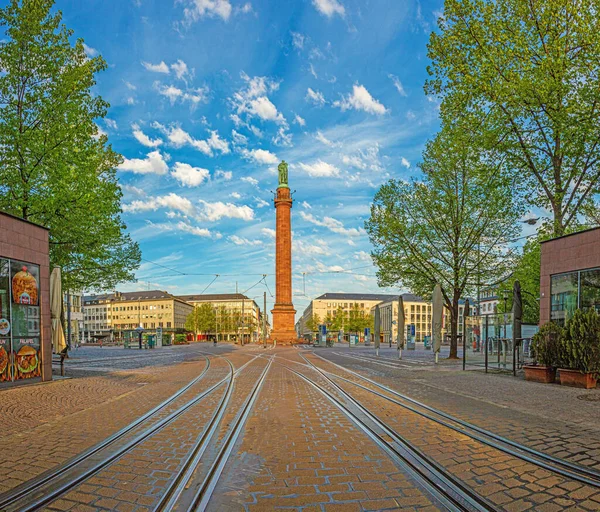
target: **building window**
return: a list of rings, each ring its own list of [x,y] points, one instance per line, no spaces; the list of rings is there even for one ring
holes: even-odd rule
[[[600,313],[600,269],[594,269],[580,272],[580,307],[583,309],[588,309],[593,308]]]
[[[551,276],[551,320],[563,326],[567,319],[570,318],[578,306],[578,272],[563,274]]]

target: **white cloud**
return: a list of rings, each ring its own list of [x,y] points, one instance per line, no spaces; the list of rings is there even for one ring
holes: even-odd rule
[[[312,209],[312,207],[307,201],[303,201],[301,204],[302,207],[306,209]]]
[[[323,161],[319,159],[319,160],[312,164],[298,163],[299,167],[304,171],[311,177],[330,177],[339,176],[340,172],[338,168],[333,165]]]
[[[134,105],[136,102],[134,97],[130,96],[131,97],[127,97],[126,102],[129,105]]]
[[[171,175],[183,185],[190,187],[194,187],[198,186],[210,178],[209,170],[192,166],[186,163],[176,162],[171,173]]]
[[[259,149],[253,150],[242,150],[242,156],[248,160],[252,160],[258,163],[269,165],[280,163],[276,155],[267,150]]]
[[[256,207],[258,208],[262,208],[270,206],[270,203],[260,198],[255,197],[256,203]]]
[[[140,197],[144,197],[146,196],[146,192],[140,188],[136,187],[132,185],[128,185],[124,184],[126,185],[121,185],[121,189],[126,191],[132,194]]]
[[[216,178],[221,178],[225,181],[230,181],[232,178],[233,173],[230,171],[217,170],[215,174]]]
[[[267,237],[271,238],[275,238],[276,236],[276,232],[274,229],[268,228],[262,228],[261,231],[262,234]]]
[[[83,42],[83,47],[87,57],[92,58],[96,57],[99,53],[95,48],[91,47],[84,43]]]
[[[185,91],[173,85],[164,85],[159,82],[154,82],[153,87],[157,90],[160,95],[167,97],[172,105],[179,100],[190,103],[192,107],[196,107],[201,102],[207,102],[209,90],[208,87],[202,87],[194,89],[189,89]]]
[[[241,178],[241,181],[248,183],[254,186],[257,186],[259,182],[255,178],[247,176]]]
[[[222,218],[238,218],[247,221],[254,219],[254,212],[250,207],[245,205],[241,206],[238,206],[231,203],[224,203],[219,201],[212,203],[201,200],[199,201],[203,207],[202,217],[210,221],[216,221]]]
[[[162,61],[158,64],[153,64],[148,62],[142,61],[142,64],[145,69],[149,71],[158,73],[169,74],[169,66],[163,61]]]
[[[416,119],[416,117],[415,113],[409,110],[406,114],[406,118],[410,121],[412,121]]]
[[[129,90],[137,90],[137,87],[131,83],[127,81],[124,81],[124,82],[126,86]]]
[[[375,143],[374,145],[365,149],[359,149],[357,154],[353,155],[343,155],[342,160],[344,164],[361,170],[365,170],[369,169],[373,171],[379,172],[384,169],[379,156],[380,149],[379,144]]]
[[[315,136],[316,140],[330,147],[333,147],[338,145],[325,137],[322,132],[318,131],[317,132]]]
[[[206,140],[200,140],[193,137],[179,126],[173,125],[166,127],[159,123],[155,122],[152,126],[162,131],[167,137],[170,144],[177,148],[188,145],[208,156],[213,156],[213,150],[226,154],[230,152],[229,145],[227,142],[220,138],[217,131],[211,131],[211,137]]]
[[[343,5],[337,0],[313,0],[313,4],[318,11],[322,14],[330,18],[338,13],[342,18],[345,14],[345,9]]]
[[[275,145],[282,146],[293,146],[292,141],[293,135],[287,131],[287,124],[286,126],[282,126],[278,129],[277,136],[273,137],[272,141]]]
[[[343,163],[350,166],[363,170],[367,168],[367,166],[360,157],[356,156],[350,156],[344,155],[342,158]]]
[[[245,245],[256,246],[261,245],[264,243],[260,240],[250,240],[246,238],[237,236],[238,235],[233,235],[228,237],[229,240],[236,245]]]
[[[296,49],[301,50],[304,48],[305,37],[303,34],[296,32],[291,32],[292,38],[292,44]]]
[[[230,151],[228,142],[220,138],[218,132],[213,130],[210,137],[207,141],[210,147],[215,150],[220,152],[223,154],[228,154]]]
[[[143,145],[147,147],[156,147],[160,146],[163,142],[163,140],[159,138],[155,139],[152,139],[142,132],[138,124],[132,124],[133,134],[137,141]]]
[[[226,21],[230,18],[232,11],[232,7],[229,0],[188,0],[184,2],[188,5],[184,9],[184,23],[188,25],[199,20],[204,17],[219,17]],[[183,2],[185,0],[179,0]]]
[[[239,13],[247,14],[253,11],[252,6],[250,2],[246,2],[243,6],[239,7],[236,7],[236,11],[235,9],[236,14]]]
[[[234,145],[243,146],[247,145],[248,143],[248,138],[235,130],[232,130],[232,138]]]
[[[119,165],[118,169],[122,171],[129,171],[138,174],[153,174],[162,175],[168,173],[168,166],[161,152],[157,150],[148,153],[145,159],[129,159],[125,158],[123,162]]]
[[[310,72],[312,76],[316,79],[318,79],[318,76],[316,72],[312,63],[310,63]]]
[[[410,168],[411,164],[410,163],[405,157],[401,157],[401,165],[407,168]]]
[[[300,216],[306,221],[318,226],[326,228],[335,233],[353,237],[359,236],[365,232],[361,229],[353,228],[345,228],[342,222],[336,219],[327,216],[323,217],[323,220],[320,220],[311,214],[301,211]]]
[[[189,72],[187,65],[183,60],[179,59],[178,59],[176,63],[175,63],[170,66],[173,71],[178,79],[183,79],[187,74],[188,76]]]
[[[101,128],[100,126],[96,125],[96,129],[97,129],[96,133],[93,137],[97,140],[102,136],[106,136],[108,135],[106,131]]]
[[[242,122],[239,116],[246,113],[247,119],[257,117],[264,121],[271,121],[286,126],[287,122],[283,115],[268,97],[268,93],[275,91],[280,87],[278,83],[266,77],[250,77],[246,74],[242,72],[241,77],[246,82],[245,86],[234,94],[231,100],[232,105],[236,109],[237,117],[234,121],[238,127]]]
[[[307,93],[305,99],[310,102],[318,106],[322,106],[324,105],[326,101],[323,94],[322,93],[318,91],[314,91],[310,86],[307,90]]]
[[[176,99],[182,98],[184,94],[182,90],[172,85],[162,85],[156,82],[155,87],[159,93],[159,94],[169,98],[172,105],[178,100]]]
[[[361,85],[355,84],[353,87],[353,91],[350,95],[343,97],[341,101],[335,101],[333,105],[340,108],[343,111],[350,109],[361,110],[372,114],[381,115],[385,114],[387,111],[383,104],[374,99],[365,87]]]
[[[105,118],[104,121],[106,125],[110,128],[114,130],[118,130],[118,127],[117,122],[111,119],[107,118]]]
[[[155,211],[161,208],[177,211],[189,216],[193,216],[196,214],[196,210],[190,200],[173,193],[163,196],[149,197],[143,200],[137,200],[123,206],[123,211],[126,212],[134,213],[146,211]]]
[[[365,251],[359,251],[355,253],[354,258],[355,259],[360,261],[371,262],[372,262],[372,259],[370,254]]]
[[[173,232],[180,231],[196,236],[205,238],[210,237],[217,238],[221,238],[222,235],[219,233],[211,233],[211,231],[205,228],[196,227],[182,221],[177,222],[176,224],[170,223],[150,223],[151,226],[161,231],[169,231]]]
[[[392,80],[395,87],[400,95],[406,97],[407,95],[401,82],[398,77],[392,74],[389,74],[388,77]]]
[[[299,126],[303,127],[306,125],[306,121],[302,117],[297,114],[295,114],[294,123],[298,124]]]
[[[237,192],[232,192],[229,196],[235,199],[241,199],[242,195]]]

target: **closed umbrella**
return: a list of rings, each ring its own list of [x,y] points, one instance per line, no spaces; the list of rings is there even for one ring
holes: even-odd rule
[[[397,321],[398,335],[398,346],[399,360],[402,356],[402,349],[404,348],[405,326],[405,318],[403,298],[400,294],[398,302],[398,317]]]
[[[517,340],[520,340],[522,337],[522,312],[523,308],[522,303],[521,287],[519,281],[515,281],[513,287],[513,305],[512,309],[513,317],[513,347],[516,346]]]
[[[440,284],[436,283],[433,293],[432,306],[432,336],[433,338],[432,343],[435,356],[435,361],[437,365],[442,342],[442,328],[443,306],[443,297]]]
[[[61,278],[61,271],[59,267],[55,267],[52,271],[50,278],[50,302],[51,316],[52,338],[52,345],[55,353],[61,353],[66,347],[66,343],[62,325],[60,321],[63,304]]]
[[[379,305],[376,305],[375,309],[374,326],[374,343],[376,350],[376,356],[379,352],[380,342],[380,326],[381,322]]]

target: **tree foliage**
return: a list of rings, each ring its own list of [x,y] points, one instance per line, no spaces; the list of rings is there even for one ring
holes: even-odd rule
[[[523,199],[531,205],[553,212],[550,231],[553,236],[561,236],[578,221],[579,214],[597,211],[596,199],[600,181],[600,96],[600,19],[597,0],[535,0],[446,0],[438,32],[432,33],[428,48],[432,63],[429,69],[431,78],[426,85],[426,92],[440,97],[443,123],[453,123],[458,119],[464,131],[474,137],[481,147],[497,151],[506,157],[508,167],[514,171]]]
[[[102,98],[92,93],[96,74],[106,68],[106,62],[99,56],[91,59],[86,56],[81,38],[73,46],[70,41],[73,32],[61,24],[61,12],[52,13],[53,0],[11,0],[6,8],[0,9],[0,23],[5,29],[5,38],[0,44],[0,196],[0,209],[50,228],[50,264],[62,267],[63,286],[70,290],[88,288],[109,289],[121,282],[131,280],[140,260],[139,247],[130,238],[120,217],[121,192],[116,177],[116,168],[122,157],[108,145],[106,135],[99,136],[96,120],[106,116],[108,105]]]
[[[185,325],[186,330],[194,332],[196,335],[200,333],[214,333],[216,329],[216,312],[212,304],[208,303],[204,303],[194,307],[193,311],[187,317]]]
[[[481,153],[472,146],[470,140],[461,133],[446,126],[426,148],[421,166],[424,177],[407,182],[392,180],[382,186],[375,196],[366,228],[374,249],[372,253],[380,286],[394,286],[405,287],[424,298],[431,297],[435,283],[440,282],[445,303],[450,312],[451,330],[451,357],[457,357],[457,327],[459,299],[474,292],[477,284],[500,279],[508,274],[513,262],[514,250],[507,246],[518,232],[518,219],[522,211],[511,199],[511,181],[507,178],[502,159],[492,152]]]

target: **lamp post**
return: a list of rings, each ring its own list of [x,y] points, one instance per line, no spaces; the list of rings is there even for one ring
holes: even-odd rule
[[[504,327],[504,337],[505,339],[507,334],[506,332],[507,326],[506,328],[507,320],[507,305],[508,295],[506,290],[503,291],[504,309],[504,315],[503,319]]]

